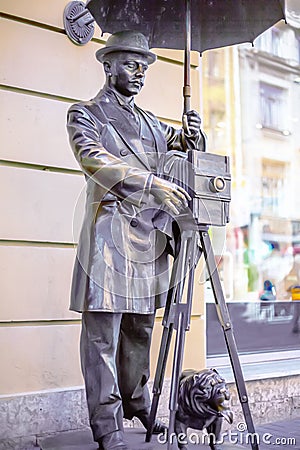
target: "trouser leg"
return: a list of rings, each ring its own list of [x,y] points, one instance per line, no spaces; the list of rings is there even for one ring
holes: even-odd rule
[[[116,356],[117,352],[122,314],[118,313],[94,312],[84,312],[82,315],[82,326],[80,346],[82,373],[85,381],[86,393],[90,422],[95,442],[103,436],[114,431],[123,430],[123,415],[122,402],[117,380]]]
[[[152,333],[154,324],[155,314],[135,314],[127,313],[122,316],[118,354],[118,371],[119,387],[123,403],[124,417],[130,419],[139,411],[148,411],[151,405],[149,392],[147,384],[149,377],[149,366],[150,364],[149,357]]]

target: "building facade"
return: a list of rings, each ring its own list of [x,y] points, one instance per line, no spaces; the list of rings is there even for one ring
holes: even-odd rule
[[[88,424],[79,358],[80,316],[68,310],[70,286],[78,233],[81,223],[85,181],[70,150],[65,126],[67,110],[72,103],[94,97],[104,81],[104,74],[93,54],[106,42],[97,26],[94,38],[86,46],[76,46],[68,38],[64,30],[63,15],[67,0],[54,0],[49,3],[36,0],[1,0],[1,132],[2,140],[0,162],[1,204],[0,241],[0,349],[1,357],[0,388],[0,448],[29,449],[41,435],[80,428]],[[284,53],[272,54],[269,37],[253,49],[247,47],[218,50],[205,53],[202,60],[194,53],[192,57],[192,107],[203,113],[205,129],[209,137],[208,151],[231,155],[233,183],[233,195],[230,226],[212,231],[215,250],[228,300],[247,300],[257,296],[262,282],[267,276],[275,284],[278,280],[269,276],[272,264],[278,266],[277,260],[266,262],[258,252],[266,235],[280,242],[280,252],[286,247],[286,262],[290,256],[290,237],[298,234],[299,202],[297,191],[299,147],[299,65],[297,39],[293,33],[294,47],[289,46],[293,30],[279,29],[276,51]],[[174,126],[181,127],[183,70],[182,51],[155,50],[159,60],[148,70],[145,88],[137,100],[138,104]],[[206,364],[206,347],[204,290],[202,264],[197,269],[191,328],[187,336],[184,367],[203,368]],[[158,311],[152,351],[152,378],[154,373],[161,332],[162,311]],[[289,113],[280,115],[280,102],[287,102]],[[263,397],[256,412],[259,417],[266,401]],[[166,415],[168,402],[165,398],[161,415]],[[170,378],[171,360],[165,377]]]
[[[297,32],[283,23],[279,23],[261,35],[255,42],[254,46],[244,45],[210,51],[203,55],[204,122],[209,139],[209,151],[231,155],[233,185],[230,223],[226,230],[227,236],[226,244],[224,230],[215,230],[217,251],[232,265],[233,279],[231,285],[225,274],[224,281],[227,287],[227,299],[237,300],[259,299],[259,294],[263,287],[263,282],[268,279],[276,286],[277,297],[281,299],[289,299],[291,294],[286,291],[286,278],[293,266],[299,242],[299,198],[298,194],[299,148],[299,121],[300,75],[299,58],[300,46]]]

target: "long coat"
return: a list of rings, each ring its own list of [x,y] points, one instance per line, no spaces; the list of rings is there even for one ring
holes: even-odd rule
[[[98,311],[152,313],[156,308],[164,305],[168,286],[168,243],[169,237],[165,234],[169,220],[161,211],[150,191],[151,180],[156,171],[160,156],[169,150],[180,150],[185,151],[193,139],[196,145],[200,145],[201,135],[191,138],[184,136],[183,130],[177,130],[159,121],[152,115],[135,106],[135,111],[148,126],[153,138],[151,151],[143,145],[143,138],[134,120],[122,107],[114,93],[105,87],[94,100],[73,105],[69,110],[67,125],[71,145],[77,160],[85,175],[87,184],[85,213],[77,251],[72,284],[70,309],[76,311]],[[163,229],[164,233],[156,229]]]

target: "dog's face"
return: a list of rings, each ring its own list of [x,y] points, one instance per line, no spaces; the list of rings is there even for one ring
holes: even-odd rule
[[[191,370],[183,372],[180,382],[179,396],[179,400],[182,404],[184,410],[187,413],[201,417],[209,417],[209,415],[217,414],[223,416],[231,424],[233,420],[233,415],[230,409],[229,403],[230,395],[229,391],[224,379],[219,374],[215,369],[206,369],[198,372]]]
[[[215,371],[213,371],[215,375],[207,378],[212,388],[211,391],[211,395],[208,401],[208,403],[213,409],[219,413],[231,424],[233,420],[233,415],[229,408],[230,393],[224,379]]]

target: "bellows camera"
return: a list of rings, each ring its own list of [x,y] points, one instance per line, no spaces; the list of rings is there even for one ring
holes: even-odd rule
[[[229,206],[231,198],[231,178],[229,157],[195,150],[190,150],[186,153],[182,153],[178,151],[171,151],[164,154],[159,166],[159,175],[164,178],[181,186],[188,191],[192,199],[189,206],[194,219],[198,225],[204,225],[225,226],[229,221]]]

